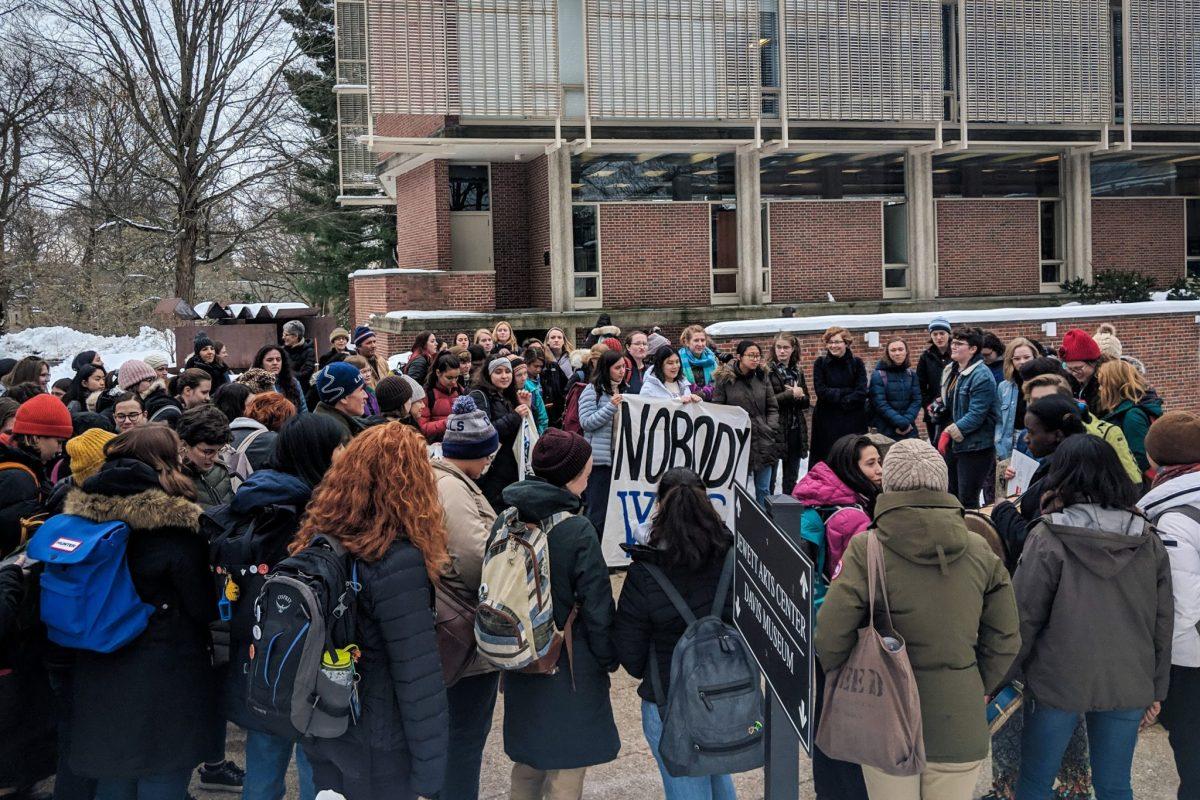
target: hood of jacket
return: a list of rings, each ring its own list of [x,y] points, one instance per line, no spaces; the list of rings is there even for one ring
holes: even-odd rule
[[[247,434],[256,430],[267,430],[266,426],[259,422],[251,418],[242,416],[236,418],[229,423],[231,431],[247,430]]]
[[[311,497],[312,489],[304,480],[290,474],[271,469],[261,469],[254,472],[239,486],[230,504],[233,511],[239,514],[249,514],[262,507],[272,505],[283,505],[294,506],[302,510]]]
[[[199,532],[200,505],[183,497],[168,495],[159,485],[157,473],[148,465],[132,459],[119,459],[106,463],[98,473],[84,483],[83,487],[74,489],[69,493],[64,505],[64,513],[80,516],[95,522],[123,521],[133,529],[142,530],[171,527]]]
[[[862,502],[856,492],[839,479],[826,463],[820,462],[807,472],[793,490],[793,496],[806,506],[841,506],[858,504]]]
[[[723,384],[732,383],[740,379],[748,381],[756,377],[766,380],[766,375],[760,366],[748,374],[741,374],[733,365],[733,361],[719,366],[713,373],[713,382],[718,385]]]
[[[1122,416],[1134,408],[1140,408],[1157,417],[1163,415],[1163,401],[1152,388],[1138,403],[1128,400],[1122,400],[1114,410],[1105,415],[1105,419],[1110,419]]]
[[[1200,471],[1181,475],[1152,488],[1140,501],[1139,506],[1151,520],[1170,508],[1182,505],[1200,505]]]
[[[539,522],[559,512],[577,513],[582,505],[582,499],[563,488],[557,487],[537,477],[533,477],[506,487],[502,493],[503,499],[517,509],[521,519],[527,522]]]
[[[876,364],[875,369],[880,371],[895,372],[901,373],[906,372],[910,369],[910,365],[906,364],[897,365],[891,359],[886,357],[880,359]]]
[[[1061,511],[1050,514],[1043,521],[1049,525],[1052,533],[1059,538],[1066,550],[1089,571],[1101,578],[1112,578],[1124,569],[1148,540],[1150,535],[1145,518],[1127,511],[1106,508],[1093,504],[1076,504]]]
[[[969,532],[965,525],[962,506],[958,499],[948,493],[924,489],[920,490],[882,493],[876,500],[875,523],[881,543],[890,550],[906,560],[921,565],[938,566],[944,570],[948,564],[955,562],[966,552],[969,541]]]

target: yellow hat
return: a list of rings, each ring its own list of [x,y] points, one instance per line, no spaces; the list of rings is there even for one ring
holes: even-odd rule
[[[105,461],[104,446],[117,435],[101,428],[92,428],[66,442],[66,450],[70,460],[73,482],[78,486],[97,472]]]

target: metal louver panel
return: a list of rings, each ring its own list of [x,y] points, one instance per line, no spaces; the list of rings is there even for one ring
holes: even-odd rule
[[[1131,90],[1130,110],[1133,124],[1200,124],[1200,0],[1130,0]]]
[[[1102,124],[1111,121],[1113,108],[1111,22],[1108,0],[965,0],[968,118],[973,121],[1028,123]]]
[[[346,187],[376,186],[375,173],[376,159],[367,146],[358,141],[357,137],[368,134],[367,117],[367,94],[358,92],[352,93],[342,92],[337,95],[338,124],[339,132],[339,170],[343,194]]]
[[[761,115],[761,92],[759,46],[759,0],[585,0],[587,24],[589,114],[598,118],[751,119]]]
[[[368,0],[371,113],[491,116],[520,116],[551,119],[559,115],[557,0]]]
[[[934,122],[943,119],[943,61],[942,8],[940,0],[785,0],[786,67],[789,117],[793,119],[831,120],[923,121]]]
[[[336,44],[336,68],[338,84],[366,86],[367,81],[366,4],[360,0],[338,0],[335,6]]]

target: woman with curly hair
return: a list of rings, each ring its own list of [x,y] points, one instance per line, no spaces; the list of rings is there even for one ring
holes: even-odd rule
[[[326,474],[312,496],[305,519],[290,550],[294,553],[310,544],[317,535],[339,541],[358,563],[359,590],[354,641],[361,647],[358,690],[362,709],[358,722],[339,738],[305,742],[305,752],[312,764],[315,790],[331,789],[351,799],[436,797],[442,788],[448,741],[448,712],[440,658],[434,633],[430,586],[449,562],[446,527],[424,437],[406,425],[379,425],[359,434]]]
[[[253,368],[262,369],[274,376],[275,380],[274,390],[282,395],[294,405],[299,413],[304,413],[308,411],[303,391],[298,381],[293,374],[291,362],[283,348],[277,345],[265,345],[257,351],[252,363]]]

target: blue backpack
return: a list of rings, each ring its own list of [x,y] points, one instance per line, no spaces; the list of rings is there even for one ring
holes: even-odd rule
[[[140,599],[132,582],[126,559],[126,547],[130,529],[123,521],[96,522],[74,515],[60,514],[50,518],[39,529],[28,545],[29,555],[45,564],[41,579],[41,617],[51,641],[66,647],[105,653],[112,652],[129,643],[145,630],[154,608]]]

